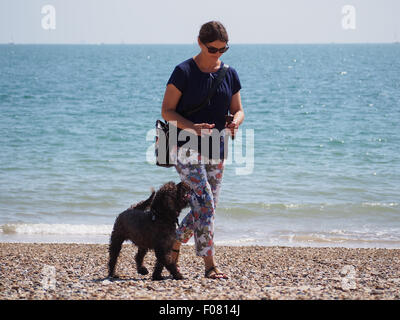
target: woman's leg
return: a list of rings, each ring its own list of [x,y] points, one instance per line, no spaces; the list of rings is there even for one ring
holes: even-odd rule
[[[177,170],[181,178],[181,180],[189,184],[192,190],[192,195],[190,204],[191,208],[190,212],[185,216],[177,230],[177,239],[181,242],[186,243],[194,234],[196,247],[196,252],[198,256],[213,255],[212,241],[213,233],[214,208],[213,195],[211,187],[207,180],[207,173],[204,164],[196,163],[183,163],[178,160],[177,163]]]
[[[208,181],[209,174],[207,173],[208,165],[201,163],[201,156],[196,152],[191,151],[189,155],[180,148],[176,160],[176,168],[182,181],[186,182],[192,188],[192,195],[190,203],[191,209],[189,213],[185,216],[177,230],[177,240],[184,243],[188,241],[193,234],[195,238],[196,250],[197,256],[209,256],[214,255],[213,241],[214,229],[214,215],[215,209],[213,188]],[[212,169],[209,173],[213,174]]]
[[[222,161],[214,165],[210,164],[207,164],[206,167],[207,175],[207,179],[210,184],[213,195],[214,205],[214,210],[216,207],[218,202],[220,190],[222,184],[222,180],[224,168],[224,162],[225,161],[221,160]]]
[[[181,242],[187,242],[194,233],[195,238],[196,252],[198,256],[203,256],[205,264],[206,270],[208,270],[215,265],[214,256],[214,245],[213,241],[214,233],[214,215],[222,180],[224,165],[223,161],[216,164],[186,163],[182,162],[177,159],[177,170],[182,180],[190,185],[193,192],[191,202],[191,210],[184,218],[180,226],[177,230],[177,240],[172,248],[178,252]],[[178,253],[173,253],[173,258],[177,259]],[[215,277],[220,279],[220,276]]]
[[[213,195],[214,210],[215,210],[218,202],[220,189],[221,188],[224,166],[224,162],[222,161],[214,165],[210,164],[206,164],[207,178],[211,188]],[[214,255],[210,256],[204,256],[205,269],[207,274],[206,276],[212,278],[218,278],[218,279],[226,278],[228,277],[217,269],[213,267],[217,266],[214,258]]]
[[[215,253],[214,244],[214,231],[215,211],[218,200],[222,180],[224,165],[223,161],[216,164],[204,164],[202,170],[205,170],[205,177],[202,179],[206,179],[200,190],[203,202],[200,203],[201,206],[200,223],[199,227],[195,230],[195,236],[198,240],[196,241],[197,249],[197,255],[205,257],[206,268],[209,265],[215,265],[213,257]],[[199,200],[198,196],[196,199]]]

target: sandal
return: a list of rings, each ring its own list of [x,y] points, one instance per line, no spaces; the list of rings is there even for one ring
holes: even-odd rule
[[[205,271],[205,277],[211,279],[228,279],[228,277],[227,275],[223,273],[218,270],[217,266],[212,266],[212,267]]]

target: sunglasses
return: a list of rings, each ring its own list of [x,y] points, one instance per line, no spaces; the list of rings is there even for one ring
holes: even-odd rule
[[[229,46],[226,46],[222,48],[218,48],[211,46],[210,47],[205,44],[204,44],[206,48],[207,48],[209,53],[214,54],[218,52],[221,53],[225,53],[229,48]]]

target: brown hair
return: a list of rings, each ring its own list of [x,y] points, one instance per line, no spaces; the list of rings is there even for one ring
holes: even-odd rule
[[[202,25],[199,34],[199,38],[201,42],[205,44],[208,43],[219,40],[220,41],[225,42],[227,43],[229,39],[228,40],[228,35],[226,30],[224,26],[220,22],[216,21],[211,21]]]

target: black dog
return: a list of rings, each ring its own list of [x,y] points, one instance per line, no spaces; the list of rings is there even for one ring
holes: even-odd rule
[[[149,249],[154,249],[156,258],[156,263],[152,277],[153,280],[162,280],[161,272],[164,266],[172,275],[174,279],[181,279],[183,278],[176,266],[176,262],[171,260],[170,253],[175,239],[176,221],[182,209],[188,206],[191,188],[186,184],[182,182],[178,184],[172,182],[168,182],[161,187],[157,192],[153,191],[151,195],[147,200],[140,202],[136,205],[131,207],[123,212],[116,218],[110,240],[108,270],[109,268],[109,277],[114,277],[115,266],[121,249],[122,243],[126,240],[130,240],[139,248],[135,258],[138,273],[144,275],[148,274],[148,270],[143,264],[144,257]]]

